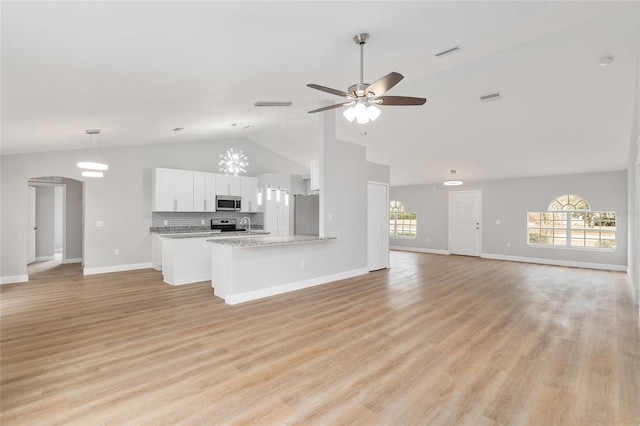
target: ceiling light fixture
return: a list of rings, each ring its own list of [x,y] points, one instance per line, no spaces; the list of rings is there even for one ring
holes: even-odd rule
[[[82,171],[82,176],[87,177],[104,177],[103,171],[108,170],[108,165],[99,162],[91,161],[81,161],[77,163],[77,168],[86,169]],[[101,151],[100,136],[100,129],[88,129],[84,131],[89,137],[88,149],[90,153],[95,144],[95,150],[98,152],[93,154],[93,156],[100,155]]]
[[[454,169],[450,170],[451,179],[444,182],[444,185],[449,186],[458,186],[463,184],[463,181],[454,179],[456,177],[457,171]]]
[[[247,156],[242,151],[234,152],[233,147],[226,151],[226,155],[219,154],[221,159],[219,163],[220,171],[228,175],[238,176],[239,173],[246,173],[245,167],[249,164]],[[233,146],[235,146],[235,128],[238,123],[232,123],[231,125],[233,129]]]

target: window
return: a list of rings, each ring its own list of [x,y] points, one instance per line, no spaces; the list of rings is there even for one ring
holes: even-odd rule
[[[417,214],[414,212],[406,212],[401,202],[397,201],[391,201],[390,206],[389,225],[390,237],[396,237],[415,238],[417,234]]]
[[[591,211],[589,203],[577,195],[563,195],[556,198],[549,204],[548,211],[544,212],[528,212],[528,243],[532,245],[562,247],[594,249],[616,249],[616,212],[603,212]]]

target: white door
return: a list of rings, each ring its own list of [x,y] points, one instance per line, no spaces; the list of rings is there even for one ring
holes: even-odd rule
[[[449,250],[451,254],[467,255],[472,256],[480,256],[481,250],[481,191],[458,191],[449,193]]]
[[[389,205],[388,196],[388,184],[368,182],[368,187],[368,256],[368,269],[372,271],[380,269],[388,268],[389,264],[389,214],[388,209]]]
[[[28,253],[27,254],[27,263],[29,264],[35,262],[36,258],[36,188],[28,185],[28,227],[27,232],[28,237],[27,246]]]

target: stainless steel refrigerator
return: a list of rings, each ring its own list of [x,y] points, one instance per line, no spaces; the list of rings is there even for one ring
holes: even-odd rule
[[[294,235],[319,235],[319,195],[294,195]]]

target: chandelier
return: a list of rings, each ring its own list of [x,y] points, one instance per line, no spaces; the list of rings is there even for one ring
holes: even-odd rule
[[[247,156],[240,150],[239,152],[235,152],[233,148],[227,150],[225,155],[219,154],[220,160],[219,164],[221,173],[222,171],[227,175],[237,176],[241,173],[246,173],[246,166],[249,165]],[[233,144],[235,147],[235,128],[238,123],[232,123],[233,131]]]

